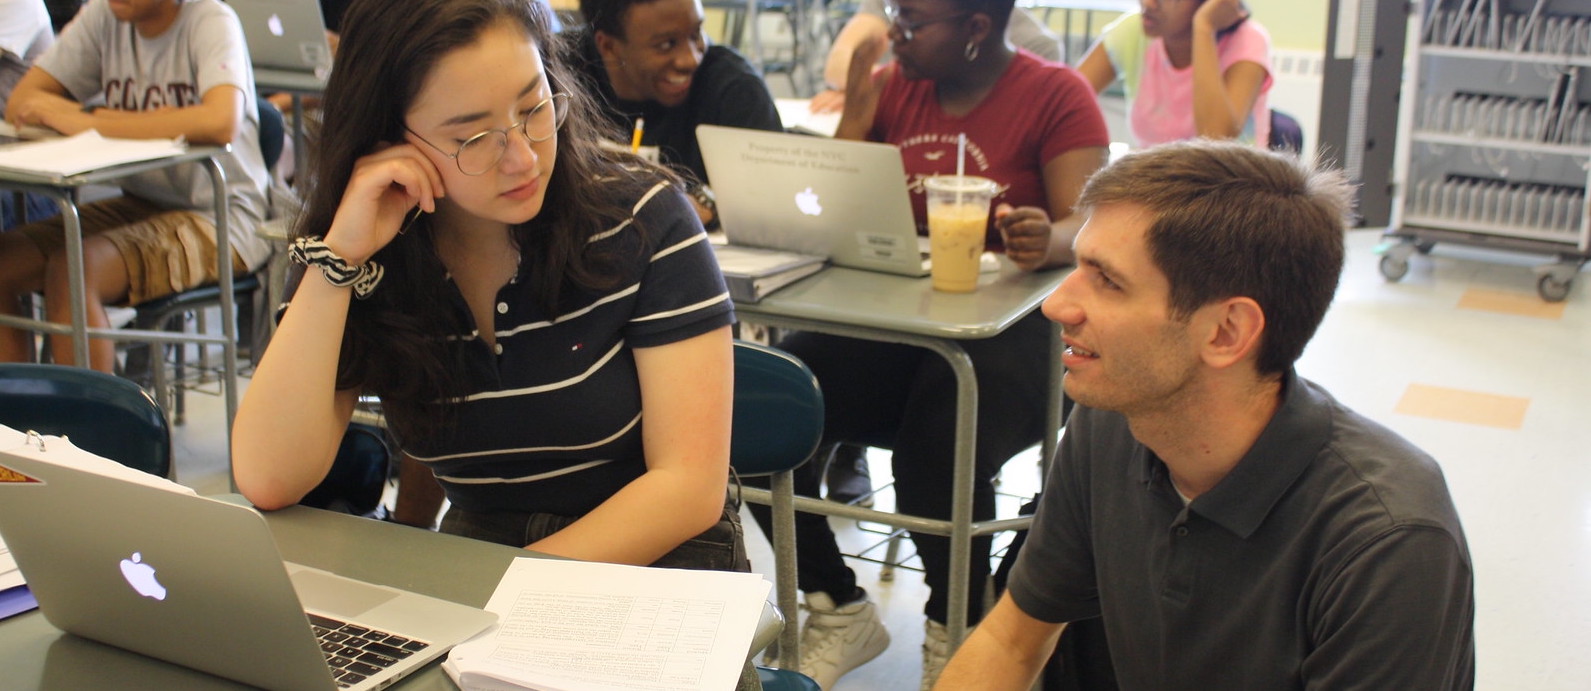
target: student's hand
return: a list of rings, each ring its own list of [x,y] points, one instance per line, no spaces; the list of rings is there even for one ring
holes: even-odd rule
[[[444,196],[441,174],[430,160],[412,144],[405,143],[388,147],[358,159],[325,241],[339,255],[352,264],[362,264],[394,238],[403,228],[416,206],[427,212],[436,212],[436,200]]]
[[[1042,267],[1048,255],[1052,228],[1048,213],[1042,208],[1033,206],[1013,207],[1008,204],[999,204],[995,211],[995,226],[1002,235],[1006,255],[1020,268],[1026,271],[1032,271]]]
[[[1194,26],[1206,28],[1213,32],[1218,32],[1231,27],[1250,15],[1242,0],[1207,0],[1196,12],[1194,16]]]
[[[888,45],[887,37],[879,36],[871,38],[857,46],[852,55],[845,93],[841,122],[836,132],[836,138],[862,140],[872,125],[879,98],[893,65],[874,71],[874,67],[883,55]]]
[[[16,127],[35,126],[46,127],[68,135],[75,134],[84,129],[87,116],[82,111],[82,104],[55,94],[36,92],[26,97],[12,102],[6,112],[8,121]]]
[[[845,91],[827,88],[813,95],[809,103],[809,112],[816,114],[836,113],[843,110],[845,99]]]

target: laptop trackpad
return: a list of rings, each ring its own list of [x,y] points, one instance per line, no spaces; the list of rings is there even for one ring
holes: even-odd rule
[[[326,572],[290,563],[289,569],[292,582],[304,609],[350,618],[355,618],[367,611],[398,596],[401,592],[382,588],[366,583],[345,578]]]

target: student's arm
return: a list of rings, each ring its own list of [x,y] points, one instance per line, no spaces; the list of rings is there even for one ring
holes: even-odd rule
[[[213,87],[203,95],[202,102],[193,106],[136,112],[100,108],[91,113],[83,111],[79,103],[66,97],[64,87],[40,69],[32,68],[16,89],[21,98],[14,96],[8,108],[7,119],[15,124],[45,126],[67,135],[74,135],[92,128],[107,137],[131,139],[182,138],[193,144],[208,145],[230,144],[238,133],[245,114],[244,107],[253,107],[239,88],[228,84]]]
[[[1016,604],[1008,592],[1001,597],[993,609],[971,633],[947,665],[934,688],[942,690],[965,689],[1024,691],[1031,688],[1052,652],[1066,624],[1047,622],[1031,617]]]
[[[880,36],[858,46],[852,54],[843,110],[834,137],[841,139],[864,140],[873,124],[877,109],[879,97],[893,69],[892,65],[876,71],[873,68],[887,47],[887,38]]]
[[[41,124],[43,114],[65,109],[81,110],[80,104],[68,97],[66,87],[47,72],[35,66],[28,69],[13,89],[6,105],[5,120],[16,126]]]
[[[237,489],[259,508],[270,510],[295,504],[326,476],[353,411],[358,392],[336,389],[337,366],[353,288],[328,284],[318,268],[308,267],[239,406],[232,434],[232,468]],[[324,242],[350,265],[361,265],[396,235],[408,212],[416,205],[433,212],[442,190],[441,178],[435,167],[413,146],[405,143],[359,159]]]
[[[996,225],[1003,235],[1007,256],[1021,268],[1029,271],[1062,266],[1073,262],[1072,242],[1083,221],[1083,214],[1076,213],[1075,206],[1084,182],[1108,160],[1108,149],[1101,147],[1082,147],[1065,152],[1046,163],[1043,172],[1049,209],[1034,207],[1013,207],[1003,204],[996,209]]]
[[[1475,603],[1472,566],[1462,536],[1437,526],[1408,524],[1387,530],[1340,562],[1335,560],[1316,566],[1320,584],[1310,592],[1306,622],[1301,622],[1313,644],[1300,665],[1301,688],[1313,690],[1342,689],[1451,689],[1473,687]]]
[[[634,349],[644,412],[643,439],[647,471],[586,515],[554,534],[527,546],[531,550],[580,559],[641,565],[648,565],[715,524],[721,517],[727,485],[733,380],[733,354],[729,325],[710,332],[667,345]]]
[[[1114,66],[1111,62],[1103,40],[1095,43],[1085,55],[1082,61],[1077,68],[1090,84],[1096,94],[1101,92],[1116,80],[1117,74]]]
[[[811,98],[811,111],[819,113],[838,112],[843,109],[852,56],[858,47],[867,43],[887,38],[889,25],[884,17],[874,14],[858,12],[850,18],[836,37],[825,61],[824,72],[825,89]]]
[[[1198,135],[1213,138],[1231,139],[1240,134],[1267,75],[1266,67],[1250,61],[1237,62],[1222,72],[1216,39],[1217,32],[1234,24],[1247,14],[1239,0],[1208,0],[1195,14],[1192,64],[1194,121]]]

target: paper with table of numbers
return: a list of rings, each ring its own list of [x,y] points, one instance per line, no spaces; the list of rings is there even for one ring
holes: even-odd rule
[[[645,689],[653,691],[696,691],[735,688],[771,586],[757,574],[656,568],[538,558],[518,558],[509,566],[486,608],[500,617],[496,626],[453,649],[443,667],[463,689],[534,689],[546,691],[582,691],[598,689]]]

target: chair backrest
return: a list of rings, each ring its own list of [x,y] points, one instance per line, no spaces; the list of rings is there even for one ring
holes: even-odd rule
[[[169,476],[172,456],[170,435],[166,417],[156,402],[136,384],[109,374],[83,368],[29,363],[0,363],[0,423],[20,431],[34,430],[42,434],[67,436],[76,447],[163,478]]]
[[[275,105],[263,97],[257,97],[256,106],[258,111],[260,148],[267,169],[273,171],[285,147],[286,135],[285,118]]]
[[[777,349],[737,339],[734,344],[735,371],[731,463],[740,476],[768,475],[797,467],[811,456],[821,440],[823,428],[823,400],[817,381],[805,364],[793,356]]]

